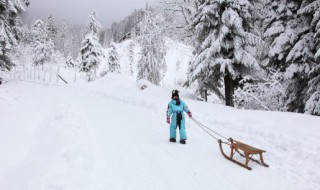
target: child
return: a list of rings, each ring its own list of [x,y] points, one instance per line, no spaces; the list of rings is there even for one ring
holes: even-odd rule
[[[170,124],[170,142],[176,142],[176,130],[179,126],[180,138],[180,143],[182,144],[186,144],[187,137],[186,134],[185,121],[185,117],[183,112],[186,112],[190,118],[192,118],[192,114],[186,105],[179,97],[179,91],[177,90],[173,90],[172,95],[172,99],[168,106],[167,115],[167,123]],[[171,125],[170,122],[170,116],[171,118]]]

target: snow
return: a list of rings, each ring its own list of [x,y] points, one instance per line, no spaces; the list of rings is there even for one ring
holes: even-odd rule
[[[187,119],[187,131],[189,138],[187,145],[173,144],[169,143],[169,128],[165,121],[166,106],[170,99],[171,89],[150,85],[144,90],[139,90],[139,86],[131,78],[120,75],[108,75],[103,78],[89,84],[83,83],[68,85],[12,81],[0,87],[0,189],[11,190],[101,190],[110,189],[114,190],[137,189],[169,190],[182,189],[188,190],[205,189],[251,190],[255,189],[276,190],[290,189],[295,190],[314,190],[320,188],[320,172],[317,168],[320,164],[319,124],[320,118],[302,114],[239,110],[219,105],[195,101],[188,92],[182,91],[182,96],[196,119],[225,135],[267,150],[264,158],[271,168],[265,168],[251,162],[252,171],[246,170],[223,158],[219,151],[217,142],[201,131],[191,120]]]

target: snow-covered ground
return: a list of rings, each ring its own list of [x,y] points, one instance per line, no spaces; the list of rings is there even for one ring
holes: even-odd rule
[[[186,145],[168,143],[168,126],[165,122],[165,111],[170,98],[171,89],[152,86],[143,91],[139,90],[137,84],[130,79],[123,76],[111,75],[89,84],[58,85],[33,82],[10,82],[0,87],[0,190],[7,190],[136,190],[174,190],[215,189],[238,190],[282,190],[286,189],[299,190],[320,190],[320,141],[320,118],[301,114],[256,111],[245,111],[192,100],[192,95],[183,91],[182,96],[192,111],[195,118],[223,134],[267,150],[264,158],[271,168],[265,168],[251,162],[252,172],[244,169],[225,159],[220,153],[217,142],[209,137],[190,120],[186,120],[189,139]]]

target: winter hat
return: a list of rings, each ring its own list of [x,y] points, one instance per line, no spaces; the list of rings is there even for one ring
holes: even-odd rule
[[[179,97],[179,91],[177,90],[173,90],[172,93],[172,100],[175,96]]]

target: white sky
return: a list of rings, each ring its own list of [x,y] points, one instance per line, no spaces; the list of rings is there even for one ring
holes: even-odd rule
[[[53,14],[57,22],[61,22],[64,17],[68,23],[74,24],[85,25],[88,21],[88,15],[92,13],[93,10],[96,10],[98,14],[98,19],[101,23],[104,28],[107,27],[115,21],[119,21],[132,12],[136,8],[141,8],[145,7],[146,3],[152,2],[154,0],[30,0],[31,4],[27,9],[27,13],[25,13],[24,18],[27,23],[31,22],[34,17],[35,19],[42,18],[47,18],[51,14]]]

